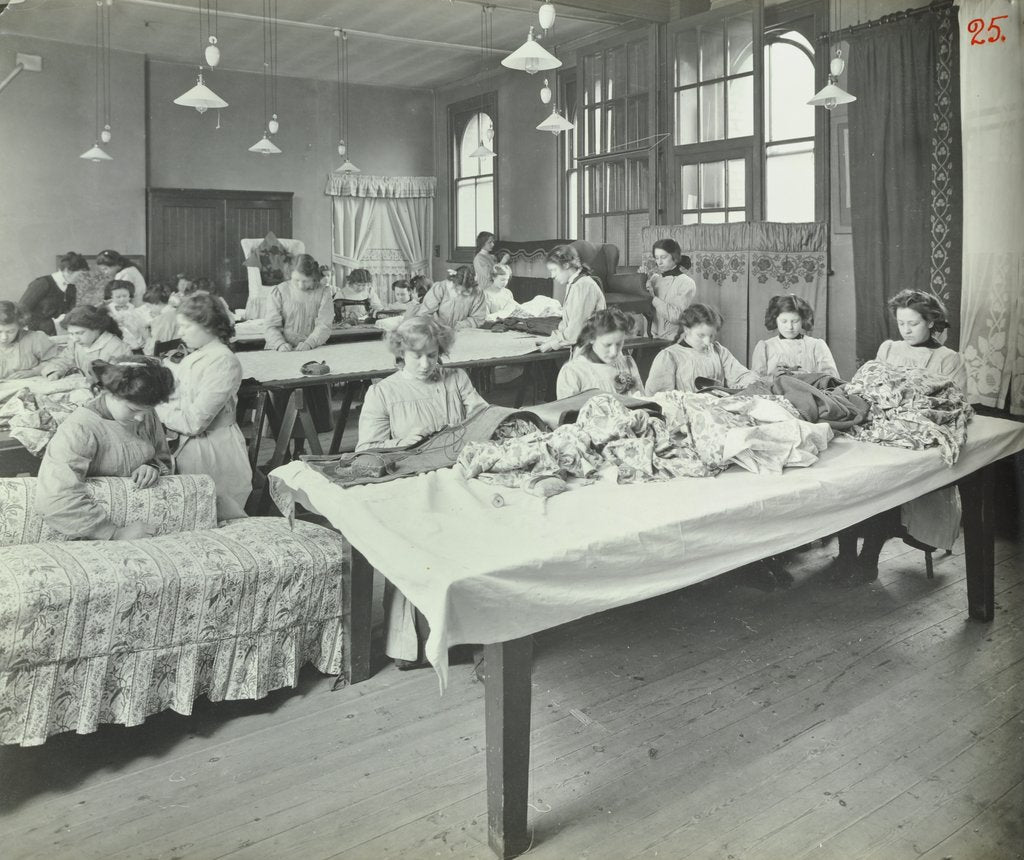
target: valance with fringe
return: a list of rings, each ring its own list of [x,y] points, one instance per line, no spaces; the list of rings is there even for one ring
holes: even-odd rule
[[[385,176],[358,174],[339,174],[331,173],[328,178],[325,194],[332,196],[367,197],[375,198],[408,198],[435,197],[437,178],[422,176]]]

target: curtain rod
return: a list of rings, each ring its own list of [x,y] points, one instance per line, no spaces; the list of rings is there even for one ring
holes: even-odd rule
[[[927,6],[890,14],[875,20],[864,22],[834,31],[823,33],[818,36],[818,41],[823,41],[841,39],[853,34],[875,27],[931,13],[952,10],[954,6],[953,0],[938,0]]]

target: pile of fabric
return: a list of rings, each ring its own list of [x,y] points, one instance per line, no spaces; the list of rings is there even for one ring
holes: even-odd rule
[[[81,404],[86,402],[94,396],[81,375],[76,374],[60,380],[33,380],[34,384],[0,395],[0,429],[9,429],[11,436],[19,441],[32,454],[41,457],[60,423]]]
[[[564,424],[550,431],[530,430],[523,435],[465,444],[456,462],[465,477],[505,486],[526,487],[541,478],[577,479],[586,483],[601,478],[629,484],[683,477],[713,477],[734,463],[756,473],[780,473],[786,466],[810,466],[833,437],[829,426],[801,421],[792,407],[784,398],[735,395],[723,398],[712,395],[670,391],[653,398],[662,411],[629,408],[610,394],[596,394],[582,406],[574,424]]]
[[[948,379],[935,376],[920,368],[897,367],[878,361],[867,361],[855,374],[852,381],[845,386],[846,394],[860,396],[871,405],[866,423],[851,428],[850,435],[860,440],[916,450],[937,446],[945,464],[950,467],[956,462],[967,435],[967,424],[974,412],[960,388]]]

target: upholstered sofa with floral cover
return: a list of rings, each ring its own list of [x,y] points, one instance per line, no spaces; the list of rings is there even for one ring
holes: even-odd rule
[[[0,479],[0,744],[38,745],[58,732],[89,733],[105,722],[134,726],[165,708],[187,715],[200,694],[213,700],[261,698],[273,689],[296,684],[300,667],[311,661],[321,672],[335,674],[342,670],[342,575],[350,561],[348,546],[336,532],[307,523],[276,518],[249,518],[216,526],[213,483],[206,475],[164,478],[151,490],[137,490],[129,479],[91,479],[90,491],[120,524],[143,520],[156,527],[157,536],[131,541],[68,541],[43,522],[34,509],[35,478]]]

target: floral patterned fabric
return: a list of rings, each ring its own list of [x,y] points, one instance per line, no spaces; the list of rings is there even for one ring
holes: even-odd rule
[[[22,389],[9,398],[0,409],[0,425],[9,427],[11,436],[19,441],[32,454],[41,457],[60,423],[81,405],[94,398],[94,394],[84,384],[84,377],[78,376],[79,384],[69,390],[46,393],[34,393],[28,388]]]
[[[217,526],[216,509],[213,499],[214,485],[210,477],[202,475],[163,476],[153,488],[139,490],[130,478],[93,478],[85,481],[87,493],[105,509],[116,526],[120,527],[133,522],[143,522],[155,529],[157,536],[212,528]],[[44,542],[70,540],[67,536],[48,526],[35,508],[35,495],[38,481],[34,478],[0,478],[0,546],[12,546]]]
[[[582,479],[588,482],[607,474],[621,484],[666,480],[677,477],[713,477],[733,463],[751,471],[777,473],[787,466],[811,466],[833,436],[827,424],[812,425],[799,420],[793,407],[781,397],[735,396],[720,398],[713,395],[669,391],[654,398],[663,409],[664,418],[642,409],[631,410],[611,395],[597,394],[584,404],[575,423],[563,425],[550,432],[534,432],[515,438],[466,444],[457,460],[463,476],[506,486],[523,486],[539,476]]]
[[[951,466],[956,463],[967,436],[967,425],[974,412],[958,386],[950,380],[932,374],[921,368],[911,367],[896,367],[876,360],[865,363],[846,387],[847,394],[859,395],[871,405],[867,423],[852,428],[851,435],[860,440],[916,450],[937,446],[946,465]]]
[[[166,708],[188,716],[195,698],[205,694],[212,700],[260,698],[272,690],[297,683],[299,669],[308,661],[327,674],[342,670],[342,572],[350,562],[348,544],[327,528],[275,518],[253,518],[232,522],[220,528],[132,541],[45,543],[0,548],[0,743],[37,745],[59,731],[93,732],[102,722],[131,726]]]

